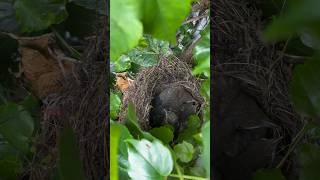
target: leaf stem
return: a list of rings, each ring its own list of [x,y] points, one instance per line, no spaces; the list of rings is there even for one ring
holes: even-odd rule
[[[183,174],[181,172],[179,165],[178,166],[177,162],[175,162],[175,167],[178,174],[180,180],[185,180],[183,178]]]
[[[169,177],[173,177],[178,178],[183,177],[184,179],[195,180],[208,180],[206,178],[194,176],[184,175],[170,174]]]

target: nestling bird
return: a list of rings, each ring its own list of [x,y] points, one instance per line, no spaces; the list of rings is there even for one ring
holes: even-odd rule
[[[165,89],[154,97],[152,104],[153,108],[151,109],[150,118],[150,127],[156,127],[161,126],[165,124],[169,124],[173,126],[176,132],[183,130],[186,124],[187,120],[190,115],[196,115],[199,109],[199,104],[193,97],[190,92],[189,92],[182,86],[175,86],[173,87],[169,87]]]

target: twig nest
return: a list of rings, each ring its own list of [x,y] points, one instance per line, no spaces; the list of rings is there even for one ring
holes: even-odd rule
[[[152,102],[156,96],[166,89],[170,87],[182,87],[189,93],[199,106],[198,112],[201,116],[201,110],[204,104],[204,100],[200,93],[200,80],[192,75],[192,72],[188,64],[184,61],[180,60],[173,56],[169,56],[171,57],[161,59],[158,64],[149,68],[142,69],[138,74],[132,85],[128,89],[123,98],[119,121],[124,122],[127,116],[127,108],[129,103],[132,102],[135,107],[135,111],[138,118],[138,122],[140,126],[143,130],[148,130],[152,128],[150,121],[150,115],[152,108]]]

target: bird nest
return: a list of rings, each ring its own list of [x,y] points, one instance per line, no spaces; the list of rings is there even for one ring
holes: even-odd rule
[[[104,31],[87,45],[87,49],[82,58],[82,62],[76,63],[71,73],[60,81],[61,89],[57,92],[52,93],[42,100],[42,115],[39,130],[36,134],[35,140],[33,144],[35,151],[33,155],[33,160],[25,169],[24,176],[37,180],[42,179],[51,179],[57,170],[58,156],[58,145],[57,141],[64,126],[67,120],[75,133],[76,141],[80,151],[80,158],[82,162],[86,178],[89,179],[103,179],[109,176],[109,164],[108,158],[109,145],[107,141],[108,133],[107,115],[108,99],[108,68],[106,63],[107,53],[105,45],[106,43],[106,31]]]
[[[144,130],[148,130],[152,128],[150,125],[149,120],[150,112],[152,107],[152,103],[153,97],[157,94],[161,92],[168,87],[181,86],[185,88],[193,97],[200,105],[201,110],[204,104],[204,100],[200,93],[200,80],[192,75],[192,72],[189,66],[186,62],[181,60],[173,56],[166,58],[161,58],[158,64],[149,68],[142,69],[137,75],[133,83],[128,89],[124,96],[121,109],[120,116],[119,118],[121,122],[125,121],[127,113],[128,104],[132,102],[135,107],[135,109],[138,119],[140,127]]]
[[[274,124],[278,126],[279,137],[282,138],[276,151],[282,157],[287,152],[289,144],[291,144],[293,139],[301,128],[301,122],[300,118],[291,105],[288,92],[291,75],[291,70],[290,59],[283,54],[284,47],[279,44],[267,44],[262,39],[262,32],[266,25],[266,21],[263,18],[261,10],[258,7],[260,1],[231,0],[227,1],[223,0],[217,0],[212,3],[213,8],[213,12],[211,20],[212,24],[213,45],[214,73],[225,76],[231,77],[240,81],[246,92],[256,99],[256,100]],[[279,159],[275,161],[275,165],[281,165],[285,169],[292,169],[292,158],[287,158],[284,164],[279,164]]]

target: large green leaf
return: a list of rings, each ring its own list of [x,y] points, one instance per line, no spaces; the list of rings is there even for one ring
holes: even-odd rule
[[[80,159],[80,154],[75,135],[72,128],[66,122],[66,125],[62,131],[59,138],[58,145],[58,168],[61,179],[67,179],[65,180],[72,179],[82,180],[86,179],[84,174],[83,167],[82,163]]]
[[[319,92],[320,86],[320,75],[319,71],[320,67],[320,56],[318,55],[312,59],[305,62],[305,64],[296,67],[293,72],[293,77],[292,81],[290,85],[290,91],[291,99],[294,104],[295,108],[303,114],[309,116],[316,117],[320,117],[320,90]]]
[[[175,35],[178,29],[189,13],[190,12],[191,2],[190,0],[139,0],[140,4],[140,17],[143,23],[145,32],[152,35],[156,38],[166,40],[172,43],[176,43]]]
[[[162,180],[172,172],[173,168],[173,160],[171,156],[170,150],[163,145],[159,140],[154,140],[153,142],[143,139],[139,141],[132,139],[127,141],[129,145],[128,153],[129,167],[128,173],[130,177],[134,180]]]
[[[301,165],[300,176],[300,180],[315,180],[320,179],[320,173],[319,169],[320,163],[320,148],[318,145],[310,144],[304,144],[301,148],[299,154],[299,160]]]
[[[113,180],[118,180],[118,147],[121,131],[121,126],[117,124],[113,123],[111,123],[110,130],[110,179]]]
[[[13,103],[9,103],[4,105],[0,106],[0,134],[11,144],[16,148],[26,153],[29,149],[29,144],[30,138],[33,132],[34,126],[33,120],[29,113],[21,106]]]
[[[123,125],[118,123],[111,123],[110,138],[110,147],[111,167],[111,174],[110,176],[112,180],[123,179],[128,179],[128,155],[127,144],[125,141],[132,138],[131,134],[130,133],[127,128]]]
[[[183,141],[183,142],[174,146],[174,150],[176,155],[179,160],[183,162],[187,162],[191,161],[193,157],[194,151],[193,145],[187,142]]]
[[[19,28],[18,24],[15,18],[15,12],[13,6],[13,0],[2,0],[0,3],[0,30],[3,31],[14,32],[18,32]]]
[[[199,41],[194,50],[194,56],[196,60],[196,64],[197,64],[194,68],[192,72],[194,75],[203,74],[208,77],[210,77],[210,31],[207,31],[203,36],[201,40]]]
[[[265,170],[260,170],[255,173],[257,174],[255,174],[253,179],[256,180],[285,180],[284,176],[282,174],[280,169],[263,169]]]
[[[119,179],[128,179],[128,155],[127,144],[125,141],[129,139],[132,139],[132,136],[129,131],[124,125],[120,124],[116,124],[120,130],[120,136],[118,142],[118,171]]]
[[[143,28],[142,24],[138,19],[136,6],[137,2],[136,0],[111,0],[110,3],[110,58],[113,62],[121,55],[137,45],[139,41],[142,37]]]
[[[16,18],[20,26],[22,31],[27,32],[31,32],[38,31],[46,29],[51,25],[61,23],[67,16],[67,12],[65,6],[67,0],[16,0],[14,6],[16,13]]]

